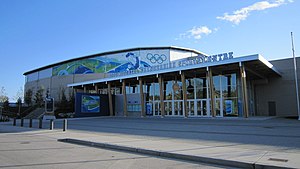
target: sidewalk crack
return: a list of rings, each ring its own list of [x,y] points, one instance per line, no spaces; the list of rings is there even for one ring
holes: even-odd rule
[[[257,167],[255,167],[257,162],[261,159],[268,153],[270,152],[268,151],[267,150],[264,154],[253,163],[253,168],[255,169]]]

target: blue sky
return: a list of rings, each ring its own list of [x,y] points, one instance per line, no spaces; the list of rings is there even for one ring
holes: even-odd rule
[[[166,0],[100,0],[1,0],[0,7],[0,52],[1,62],[0,87],[4,86],[11,102],[19,89],[24,86],[24,72],[46,65],[73,58],[107,51],[137,47],[154,46],[178,46],[196,49],[208,54],[214,54],[233,51],[235,56],[240,56],[259,53],[269,60],[292,57],[291,49],[290,32],[294,33],[296,56],[297,55],[300,42],[300,5],[298,0],[271,0],[267,1],[253,0],[232,0],[228,1],[220,0],[174,0],[170,1]]]

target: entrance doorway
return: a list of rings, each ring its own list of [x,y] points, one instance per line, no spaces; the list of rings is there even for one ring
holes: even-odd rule
[[[188,109],[187,107],[188,111],[188,115],[191,117],[206,117],[210,116],[210,112],[208,99],[196,99],[192,100],[188,100],[187,103]]]
[[[153,115],[156,116],[160,116],[161,115],[160,106],[160,101],[153,101]]]
[[[183,100],[178,100],[174,101],[174,107],[173,116],[183,116]]]
[[[230,116],[238,116],[238,102],[236,78],[236,73],[231,74],[219,75],[213,76],[213,80],[215,108],[216,114],[217,117]],[[195,78],[186,79],[187,93],[187,111],[189,117],[211,117],[210,103],[211,105],[209,91],[208,80],[204,77],[193,77]],[[182,82],[175,80],[171,80],[164,83],[164,98],[165,96],[164,104],[165,116],[184,116],[185,112],[184,111],[183,97]],[[149,101],[153,107],[152,111],[154,116],[161,116],[160,106],[160,102],[159,87],[158,83],[151,83],[149,93],[150,98]]]

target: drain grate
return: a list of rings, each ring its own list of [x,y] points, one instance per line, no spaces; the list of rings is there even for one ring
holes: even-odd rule
[[[269,158],[268,160],[273,161],[284,162],[288,162],[288,160],[286,159],[273,158]]]

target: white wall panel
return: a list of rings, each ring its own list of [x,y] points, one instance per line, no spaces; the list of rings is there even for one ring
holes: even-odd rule
[[[181,59],[193,56],[197,56],[198,55],[194,53],[189,51],[183,51],[175,50],[171,49],[170,54],[170,60],[172,61]]]

